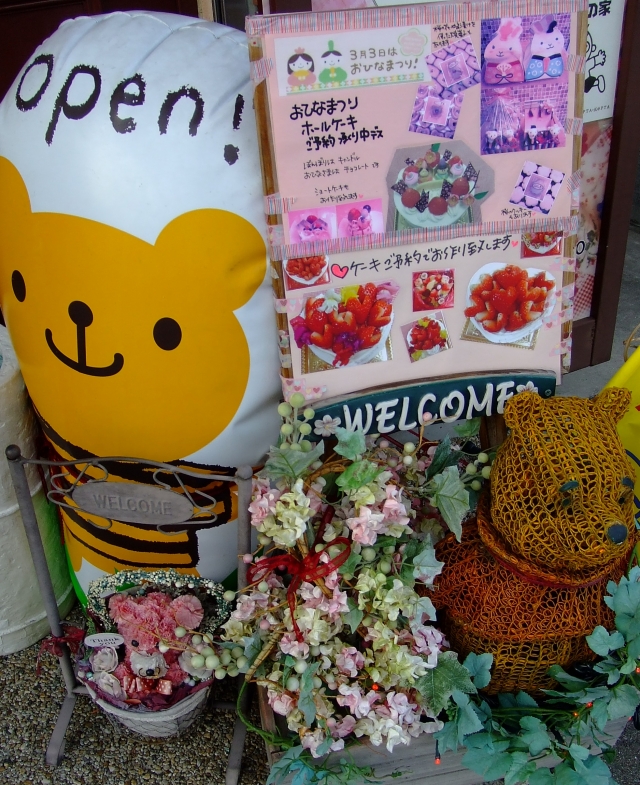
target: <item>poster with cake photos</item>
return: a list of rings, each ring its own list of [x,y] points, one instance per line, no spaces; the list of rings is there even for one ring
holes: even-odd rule
[[[284,378],[285,393],[300,390],[309,398],[332,398],[379,385],[389,379],[408,382],[429,378],[484,371],[542,369],[560,374],[563,349],[562,329],[569,316],[571,291],[563,287],[563,236],[556,233],[504,234],[358,251],[325,258],[331,284],[316,282],[276,300],[276,309],[285,321],[280,333],[280,351],[290,375]]]
[[[575,64],[586,34],[586,15],[573,0],[551,4],[542,0],[516,0],[480,6],[439,3],[408,7],[339,12],[253,18],[247,24],[257,90],[258,122],[270,139],[269,149],[263,149],[263,165],[272,190],[266,198],[284,390],[302,389],[311,398],[332,398],[373,386],[472,371],[538,368],[559,372],[569,359],[573,255],[577,219],[571,196],[579,149]],[[552,39],[552,54],[539,58]],[[500,49],[504,42],[511,47],[509,56]]]

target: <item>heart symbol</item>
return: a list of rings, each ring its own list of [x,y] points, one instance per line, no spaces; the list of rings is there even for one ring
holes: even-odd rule
[[[349,267],[347,266],[342,267],[336,263],[331,266],[331,273],[336,277],[342,279],[346,276],[349,271]]]
[[[512,240],[511,242],[511,246],[514,247],[515,247],[519,244],[519,240]]]

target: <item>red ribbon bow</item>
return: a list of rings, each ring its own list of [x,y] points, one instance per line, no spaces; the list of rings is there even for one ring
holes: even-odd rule
[[[71,653],[75,655],[85,636],[84,630],[70,625],[64,624],[65,630],[65,635],[57,637],[52,635],[43,640],[41,643],[37,658],[36,669],[36,675],[40,675],[41,666],[40,660],[43,653],[47,652],[61,658],[64,653],[64,646],[67,645]]]
[[[254,583],[259,577],[263,578],[269,572],[279,569],[283,569],[293,577],[287,590],[287,599],[290,610],[293,627],[298,642],[302,643],[304,639],[295,619],[294,613],[296,606],[296,593],[302,582],[313,582],[328,575],[336,570],[346,562],[350,554],[351,548],[351,541],[344,537],[339,537],[328,543],[327,547],[339,544],[346,546],[342,552],[327,562],[319,561],[326,549],[316,552],[315,547],[320,541],[326,526],[333,516],[333,507],[329,505],[320,524],[311,552],[301,560],[290,554],[285,553],[262,559],[249,567],[247,573],[248,583]]]

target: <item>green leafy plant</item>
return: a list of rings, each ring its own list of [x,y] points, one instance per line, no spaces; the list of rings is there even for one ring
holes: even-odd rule
[[[290,733],[271,733],[253,726],[243,713],[241,695],[237,710],[246,725],[283,753],[271,771],[267,785],[278,785],[290,777],[293,785],[378,783],[373,766],[358,766],[348,753],[357,736],[390,749],[420,732],[436,733],[440,754],[464,748],[463,763],[487,780],[504,778],[506,785],[614,785],[605,760],[612,750],[605,728],[608,721],[632,714],[640,700],[640,568],[635,567],[618,583],[610,583],[605,601],[615,613],[615,631],[597,627],[586,641],[600,660],[567,672],[557,665],[550,670],[558,685],[541,699],[524,693],[484,696],[481,691],[490,685],[492,654],[472,653],[461,663],[432,622],[437,618],[427,590],[444,565],[436,559],[434,546],[447,529],[460,539],[464,520],[490,475],[494,450],[478,451],[479,418],[457,426],[457,438],[433,442],[424,440],[425,426],[438,420],[427,414],[418,431],[405,442],[343,429],[330,417],[315,421],[316,433],[331,439],[311,442],[313,411],[298,392],[278,408],[284,419],[279,445],[273,448],[254,490],[250,513],[258,532],[259,550],[246,556],[251,584],[241,595],[223,636],[229,646],[244,647],[245,680],[264,687],[273,710],[284,718]]]
[[[607,722],[632,715],[640,703],[640,567],[635,566],[617,583],[609,582],[605,602],[615,613],[615,631],[611,632],[599,626],[586,639],[589,646],[601,659],[593,664],[580,666],[568,673],[557,664],[548,671],[558,683],[558,689],[544,691],[546,699],[538,702],[528,694],[500,695],[491,700],[472,694],[462,700],[453,693],[453,702],[445,710],[449,718],[443,729],[436,734],[442,752],[466,746],[463,764],[490,780],[504,777],[505,785],[524,783],[531,785],[615,785],[605,759],[613,752],[606,731]],[[490,654],[470,655],[463,663],[477,687],[486,686]],[[538,768],[538,761],[551,755],[557,763],[549,768]]]

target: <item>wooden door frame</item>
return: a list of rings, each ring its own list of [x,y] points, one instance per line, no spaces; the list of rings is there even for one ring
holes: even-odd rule
[[[618,78],[614,108],[611,149],[607,177],[591,310],[591,316],[574,322],[573,331],[571,371],[608,361],[611,356],[632,207],[640,142],[640,95],[634,101],[632,97],[640,82],[640,0],[627,0],[622,36]]]

